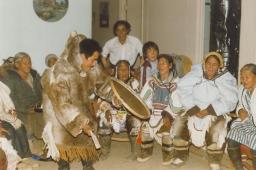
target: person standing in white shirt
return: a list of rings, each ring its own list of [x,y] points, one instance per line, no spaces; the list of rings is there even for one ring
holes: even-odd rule
[[[118,61],[123,60],[127,60],[132,67],[132,68],[136,69],[138,66],[138,64],[135,64],[138,56],[142,56],[142,45],[141,41],[137,38],[133,36],[128,35],[131,30],[131,26],[128,21],[120,20],[114,24],[113,30],[115,37],[111,39],[106,42],[103,48],[102,57],[103,55],[102,61],[105,68],[112,68],[112,66],[115,66]]]

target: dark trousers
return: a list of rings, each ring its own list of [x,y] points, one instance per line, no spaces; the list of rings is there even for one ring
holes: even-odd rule
[[[228,147],[228,153],[230,158],[232,162],[235,167],[236,170],[238,170],[243,169],[241,157],[240,145],[242,145],[236,141],[235,141],[231,139],[227,139]],[[256,169],[256,150],[251,149],[252,158],[253,168]]]
[[[17,150],[18,154],[21,158],[31,157],[31,152],[30,150],[28,141],[25,127],[23,126],[25,125],[21,125],[21,127],[17,129],[13,129],[15,128],[9,123],[5,121],[2,121],[2,126],[7,132],[6,137],[9,141],[10,139],[15,150]]]
[[[58,170],[70,170],[70,166],[69,162],[66,161],[62,159],[61,159],[57,162],[58,166]],[[87,160],[81,160],[82,166],[83,166],[83,170],[95,170],[93,167],[93,161],[89,160],[85,161]]]

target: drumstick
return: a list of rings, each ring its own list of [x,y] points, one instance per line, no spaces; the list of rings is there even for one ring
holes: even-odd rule
[[[101,146],[95,134],[91,131],[90,130],[90,134],[91,136],[93,141],[96,148],[97,149],[101,148]]]

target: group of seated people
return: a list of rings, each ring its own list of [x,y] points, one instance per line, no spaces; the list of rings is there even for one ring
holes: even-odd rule
[[[28,54],[23,52],[18,52],[14,57],[10,57],[5,60],[1,60],[0,72],[1,100],[0,126],[2,130],[1,133],[6,138],[11,141],[13,148],[17,151],[16,156],[18,162],[23,159],[31,157],[34,154],[40,154],[42,151],[43,142],[40,140],[43,127],[44,127],[44,122],[41,105],[42,97],[42,89],[40,81],[40,75],[32,68],[31,59]],[[46,64],[49,68],[54,61],[53,60],[57,61],[57,56],[52,54],[46,57]],[[34,145],[35,141],[39,142],[40,147]],[[8,147],[3,144],[3,148]],[[15,160],[12,154],[12,160]],[[15,153],[13,151],[7,153]],[[32,166],[38,166],[33,164],[32,164]],[[24,168],[27,165],[23,165]]]
[[[122,127],[126,127],[131,145],[131,150],[134,157],[140,162],[144,162],[151,158],[153,150],[154,139],[162,146],[163,160],[164,165],[172,164],[178,166],[183,165],[188,158],[189,152],[189,147],[191,143],[197,147],[205,148],[208,156],[209,165],[211,169],[220,169],[220,164],[227,144],[227,150],[233,164],[236,169],[243,169],[240,147],[241,143],[252,149],[252,155],[255,155],[255,128],[253,115],[255,114],[254,102],[254,89],[256,86],[256,64],[247,64],[241,70],[241,87],[239,93],[237,81],[224,67],[223,57],[218,52],[211,52],[206,55],[201,64],[193,65],[190,72],[180,79],[175,68],[175,63],[172,56],[165,54],[158,54],[158,48],[153,48],[156,44],[149,42],[144,45],[144,47],[150,43],[154,44],[147,49],[145,60],[147,62],[156,62],[156,66],[149,70],[153,72],[144,83],[140,83],[139,87],[131,85],[135,78],[128,76],[124,79],[118,76],[122,63],[126,63],[126,72],[129,72],[129,63],[121,60],[117,65],[117,78],[129,85],[137,93],[150,109],[151,113],[149,120],[136,120],[137,117],[128,112],[126,119],[116,119],[118,112],[125,110],[120,107],[116,103],[114,99],[110,100],[112,107],[107,107],[102,103],[101,115],[103,112],[102,122],[100,126],[100,137],[105,138],[101,148],[104,149],[103,155],[109,153],[110,145],[110,140],[112,131],[119,133],[120,129],[116,122],[120,123]],[[151,50],[155,50],[155,57],[153,61],[148,56]],[[234,122],[230,114],[236,110],[237,112],[237,118]],[[135,151],[135,140],[138,145],[138,138],[140,138],[140,150]],[[252,157],[253,167],[256,168],[256,158]],[[142,71],[140,77],[144,77]],[[111,119],[108,115],[112,115]],[[134,116],[134,120],[130,119]],[[111,127],[112,129],[106,127]]]
[[[181,166],[189,159],[189,148],[191,144],[206,150],[210,168],[215,170],[220,169],[220,165],[227,143],[227,150],[231,161],[237,170],[243,169],[240,150],[240,144],[245,145],[251,149],[253,157],[253,167],[256,168],[256,129],[255,125],[256,115],[256,64],[247,64],[240,69],[241,86],[238,90],[237,80],[225,68],[222,55],[216,52],[210,52],[203,59],[202,63],[193,65],[190,71],[183,76],[178,74],[178,66],[173,56],[166,54],[160,54],[157,44],[151,41],[145,43],[141,49],[140,65],[136,68],[136,61],[121,56],[118,60],[111,60],[111,52],[116,50],[116,54],[126,54],[126,50],[131,48],[132,43],[136,43],[136,50],[139,44],[135,38],[126,39],[131,27],[124,20],[115,24],[114,28],[115,38],[104,46],[102,63],[95,61],[100,59],[101,48],[95,40],[87,39],[83,35],[75,33],[69,37],[66,48],[59,58],[52,53],[46,57],[47,68],[41,76],[32,68],[31,59],[27,53],[21,52],[17,53],[14,58],[10,58],[1,64],[0,85],[0,107],[0,146],[7,156],[8,162],[18,162],[23,158],[27,158],[42,152],[42,137],[47,147],[47,155],[57,162],[59,169],[66,170],[70,169],[69,163],[77,158],[81,160],[84,169],[94,170],[92,165],[99,156],[103,160],[109,156],[111,148],[111,137],[113,132],[118,133],[126,130],[131,146],[131,158],[143,163],[150,159],[153,153],[154,140],[162,146],[163,165],[170,165]],[[128,110],[114,94],[111,88],[109,79],[98,81],[106,73],[107,77],[112,76],[128,85],[133,92],[141,98],[150,111],[150,119],[142,120]],[[100,152],[94,147],[95,139],[91,140],[96,132],[101,146]],[[86,101],[96,101],[96,106],[92,110]],[[230,115],[235,109],[237,113],[237,119],[233,120]],[[2,144],[7,143],[6,139],[10,140],[12,145],[8,147],[9,151],[4,151],[8,148]],[[120,39],[120,49],[113,43]],[[88,83],[94,83],[93,90],[89,90]],[[135,50],[129,53],[139,55],[139,51]],[[14,165],[8,163],[9,169]],[[101,81],[100,88],[96,85]],[[128,47],[121,47],[124,43]],[[131,44],[126,44],[126,40],[130,42]],[[12,153],[15,157],[7,155]],[[100,67],[102,72],[97,72]]]

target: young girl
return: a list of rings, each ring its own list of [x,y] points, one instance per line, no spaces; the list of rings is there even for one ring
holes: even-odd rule
[[[256,85],[256,64],[246,64],[241,70],[241,82],[243,86],[240,90],[239,97],[239,103],[237,108],[237,112],[239,117],[238,121],[234,121],[229,132],[227,136],[228,146],[228,150],[229,156],[236,170],[242,170],[243,168],[241,160],[240,145],[242,144],[248,146],[251,150],[254,170],[256,167],[256,111],[256,89],[255,91]]]
[[[142,90],[140,95],[147,105],[152,112],[152,113],[148,122],[143,122],[141,128],[141,152],[136,161],[144,162],[151,158],[153,149],[153,143],[154,139],[160,144],[162,145],[163,161],[163,165],[167,165],[170,164],[173,156],[173,150],[172,141],[170,133],[172,121],[176,116],[177,114],[182,112],[182,107],[176,92],[177,83],[178,79],[176,72],[175,65],[173,59],[170,55],[164,54],[158,55],[157,64],[158,72],[148,81],[147,81]]]
[[[142,65],[141,69],[140,84],[141,88],[143,87],[147,80],[148,81],[156,72],[157,74],[157,57],[159,53],[159,49],[156,43],[149,41],[145,43],[143,47],[143,51],[144,63]]]

